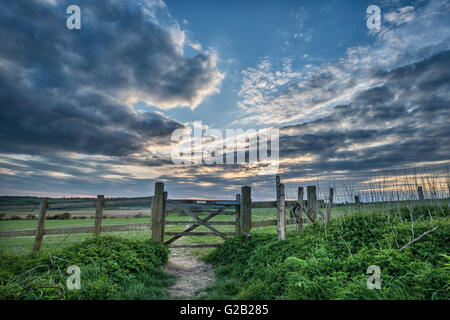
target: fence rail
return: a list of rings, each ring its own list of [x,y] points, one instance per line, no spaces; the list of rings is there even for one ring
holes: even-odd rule
[[[26,210],[39,210],[37,229],[0,231],[0,237],[18,237],[35,236],[33,251],[39,252],[44,235],[52,235],[84,233],[92,233],[94,237],[99,237],[102,232],[152,230],[152,241],[171,244],[171,247],[214,247],[219,244],[194,244],[172,245],[172,242],[184,236],[218,236],[224,238],[237,234],[248,234],[252,228],[260,227],[277,226],[279,240],[284,240],[286,236],[286,225],[296,224],[296,232],[301,231],[303,222],[303,213],[312,222],[317,220],[319,209],[325,207],[326,211],[322,217],[327,223],[330,218],[331,208],[339,205],[334,202],[334,189],[330,188],[329,197],[326,201],[317,199],[316,186],[307,186],[306,191],[307,200],[303,200],[304,194],[304,187],[298,187],[297,200],[286,200],[284,186],[277,175],[276,180],[276,201],[251,201],[251,188],[247,186],[241,188],[241,193],[236,195],[236,200],[167,199],[167,192],[164,192],[164,184],[159,182],[155,183],[155,195],[147,197],[125,198],[105,198],[101,194],[94,200],[85,200],[51,201],[47,198],[41,199],[40,205],[34,204],[0,205],[0,212]],[[94,226],[51,228],[45,228],[45,221],[48,210],[79,209],[95,208]],[[152,210],[150,223],[102,226],[103,209],[108,208],[127,207],[132,206],[142,206]],[[252,209],[260,208],[277,208],[277,219],[272,220],[252,221]],[[181,232],[165,232],[164,225],[190,225],[187,229]],[[166,220],[167,216],[176,213],[190,217],[194,220],[186,221],[174,221]],[[210,221],[216,215],[235,215],[235,221]],[[235,232],[222,232],[217,230],[212,226],[235,226]],[[354,206],[359,211],[362,202],[356,194]],[[420,202],[424,202],[423,189],[419,185],[418,192]],[[206,227],[209,231],[201,232],[192,231],[200,226]],[[285,217],[287,207],[291,207],[290,218]],[[210,213],[206,218],[200,218],[197,213]],[[173,236],[168,241],[164,242],[164,236]]]

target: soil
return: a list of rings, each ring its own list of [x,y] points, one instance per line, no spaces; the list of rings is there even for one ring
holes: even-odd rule
[[[164,267],[165,271],[177,276],[176,283],[168,289],[171,298],[178,299],[187,299],[189,300],[196,299],[202,296],[202,289],[209,285],[213,284],[215,280],[214,273],[212,266],[202,261],[188,249],[177,249],[173,248],[169,257],[169,261]]]

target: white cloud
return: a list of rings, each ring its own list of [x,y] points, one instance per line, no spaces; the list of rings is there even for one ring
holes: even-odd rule
[[[199,43],[189,43],[189,46],[198,51],[201,51],[202,49],[202,45]]]
[[[425,7],[415,10],[411,7],[404,7],[386,14],[389,20],[389,25],[382,28],[373,46],[361,46],[349,48],[344,57],[336,61],[325,63],[317,67],[306,66],[299,70],[293,70],[291,61],[283,63],[281,67],[277,69],[273,67],[270,59],[266,57],[256,68],[247,68],[242,71],[242,79],[238,105],[246,115],[245,121],[249,123],[274,124],[288,124],[294,121],[307,121],[321,117],[329,113],[332,107],[345,103],[359,91],[371,88],[381,84],[373,74],[377,71],[388,70],[410,64],[421,60],[450,47],[450,3],[443,1],[432,0]]]
[[[384,17],[385,20],[398,26],[405,23],[409,22],[413,20],[415,16],[414,7],[410,6],[407,6],[400,8],[395,11],[391,12],[385,14]]]

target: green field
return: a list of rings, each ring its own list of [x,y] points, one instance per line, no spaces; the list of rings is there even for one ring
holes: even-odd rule
[[[63,235],[53,235],[45,236],[42,245],[42,251],[74,244],[93,237],[91,234],[65,234]],[[2,237],[0,240],[0,252],[15,253],[23,254],[31,251],[33,245],[34,237],[22,237],[6,238]],[[45,228],[85,227],[94,225],[93,213],[91,209],[85,219],[80,219],[58,220],[47,219],[45,223]],[[142,214],[143,210],[123,210],[119,213],[125,212],[127,217],[118,217],[111,219],[102,219],[102,226],[134,224],[144,224],[150,222],[150,217],[134,218],[137,212]],[[0,231],[14,230],[35,229],[37,224],[37,220],[0,220]],[[151,230],[144,230],[142,231],[126,231],[102,233],[127,239],[136,240],[151,239]],[[218,237],[210,236],[194,237],[182,237],[173,243],[178,244],[220,243],[224,240]],[[273,220],[277,218],[275,207],[265,209],[252,209],[252,221],[256,221]],[[361,205],[361,212],[384,212],[397,209],[397,205],[394,203],[374,204]],[[342,206],[334,207],[331,212],[331,217],[334,218],[344,215],[348,215],[356,212],[353,205]],[[252,228],[251,233],[269,233],[276,234],[278,230],[276,226]],[[188,216],[180,216],[177,214],[169,214],[166,219],[169,221],[193,221],[194,219]],[[209,221],[234,221],[235,215],[217,215]],[[187,227],[183,225],[169,225],[165,227],[165,231],[170,232],[177,232],[182,231]],[[429,208],[441,208],[447,206],[447,201],[441,200],[429,204]],[[234,232],[234,226],[223,226],[219,225],[213,227],[222,232]],[[113,216],[118,212],[111,210],[104,210],[104,216]],[[418,220],[429,219],[429,212],[425,210]],[[201,226],[194,230],[196,232],[210,232],[206,227]],[[295,230],[295,225],[288,225],[286,230],[290,231]],[[207,212],[198,214],[202,218],[206,217]],[[287,208],[286,212],[287,216],[290,208]],[[166,236],[165,240],[170,239],[170,236]],[[320,209],[323,214],[325,209]],[[150,214],[148,209],[145,214]],[[56,211],[50,211],[51,214]]]
[[[385,300],[450,300],[450,206],[442,207],[415,207],[411,211],[405,207],[387,212],[366,211],[339,216],[328,224],[317,223],[307,226],[299,233],[288,233],[287,240],[281,241],[273,234],[257,234],[242,245],[242,236],[229,239],[219,248],[206,257],[207,262],[214,263],[217,281],[207,289],[206,299],[270,300],[274,299],[291,300],[339,300],[344,299]],[[378,289],[368,289],[369,274],[369,266],[379,267],[380,280]]]
[[[42,250],[44,251],[58,247],[62,247],[70,245],[92,238],[92,234],[65,234],[63,235],[53,235],[45,236],[42,243]],[[33,245],[34,237],[12,237],[10,238],[0,238],[0,251],[10,253],[17,253],[22,254],[30,252]],[[54,220],[46,220],[45,224],[45,228],[84,227],[94,225],[94,218],[88,218],[86,219]],[[37,220],[4,220],[0,222],[0,231],[31,229],[35,229],[37,224]],[[102,233],[102,235],[107,234],[133,240],[151,239],[151,230],[144,230],[142,231],[129,231]],[[102,219],[102,226],[133,224],[144,224],[150,222],[150,217],[138,218],[128,218]],[[223,241],[221,238],[212,236],[203,236],[201,237],[184,237],[177,240],[174,244],[179,244],[219,243]],[[276,209],[253,209],[252,216],[253,221],[271,220],[276,219]],[[175,221],[193,221],[194,219],[188,216],[180,216],[176,214],[169,214],[166,220]],[[218,215],[209,221],[234,221],[235,215]],[[276,226],[272,226],[261,228],[253,228],[252,233],[263,232],[276,233]],[[187,227],[183,225],[169,225],[164,228],[169,232],[175,232],[182,231]],[[226,232],[234,232],[234,226],[220,226],[215,226],[219,231]],[[206,227],[200,226],[194,232],[206,232],[210,231]],[[207,213],[198,214],[202,218],[206,217]],[[295,226],[288,226],[288,230],[293,230]],[[171,237],[165,237],[166,241]]]
[[[406,206],[373,204],[362,206],[360,211],[356,211],[352,205],[333,208],[330,224],[319,222],[305,225],[301,233],[293,232],[295,225],[289,225],[286,241],[277,240],[277,226],[252,228],[252,237],[243,245],[243,236],[230,237],[219,249],[194,249],[193,253],[202,257],[215,266],[216,282],[205,290],[204,299],[431,299],[450,299],[449,217],[450,207],[446,201],[419,206],[415,205]],[[35,237],[0,238],[0,272],[5,280],[0,283],[0,294],[6,299],[58,299],[61,285],[59,270],[60,266],[53,258],[62,259],[64,269],[69,262],[93,263],[93,267],[86,270],[84,289],[76,295],[65,291],[63,299],[168,299],[166,288],[173,283],[174,277],[158,268],[167,261],[168,251],[162,247],[152,247],[150,230],[103,233],[101,239],[93,241],[92,234],[53,235],[44,237],[41,253],[37,255],[30,254]],[[379,265],[382,271],[383,285],[381,290],[367,290],[366,285],[366,270],[369,265]],[[58,228],[93,225],[93,218],[65,220],[48,220],[45,228]],[[0,222],[0,231],[10,230],[35,229],[36,220],[10,220]],[[115,225],[149,223],[150,217],[103,219],[103,225]],[[221,237],[183,237],[173,244],[223,243]],[[252,221],[276,220],[276,209],[252,209]],[[48,268],[48,273],[33,272],[33,276],[27,277],[25,289],[14,280],[41,263]],[[436,231],[424,237],[401,252],[399,248],[437,225]],[[192,221],[191,217],[168,214],[166,221]],[[211,221],[234,221],[234,215],[218,215]],[[41,290],[37,296],[34,289],[39,284],[52,285],[57,289]],[[185,225],[168,225],[166,232],[185,230]],[[220,226],[215,226],[219,231],[234,232],[234,226]],[[207,232],[207,228],[199,227],[194,231]],[[145,248],[151,249],[153,253],[148,257]],[[140,271],[145,269],[147,273],[143,277]]]

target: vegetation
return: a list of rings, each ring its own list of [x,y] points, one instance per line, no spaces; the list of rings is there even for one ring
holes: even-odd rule
[[[92,234],[87,233],[85,234],[74,234],[46,235],[43,240],[41,251],[46,251],[68,246],[81,242],[84,240],[92,238]],[[34,237],[15,237],[13,238],[0,238],[0,252],[24,254],[31,252],[33,245]],[[79,227],[94,226],[94,218],[87,218],[85,219],[56,220],[50,219],[45,221],[45,227],[49,229],[54,228]],[[0,222],[0,231],[13,230],[36,229],[37,220],[6,220]],[[103,233],[102,234],[124,238],[132,240],[146,240],[151,238],[151,231],[146,230],[144,231],[126,231]],[[126,218],[102,219],[102,226],[133,224],[143,224],[151,222],[149,217],[139,218],[130,217]],[[252,213],[252,220],[257,221],[268,219],[276,219],[276,209],[254,209]],[[175,243],[219,243],[223,240],[218,237],[210,236],[212,237],[183,237]],[[186,221],[193,220],[193,217],[179,216],[175,214],[169,214],[167,220],[176,221]],[[166,231],[174,232],[183,231],[186,227],[183,225],[169,225],[165,227]],[[234,221],[235,217],[231,215],[225,216],[216,216],[210,221]],[[276,232],[276,226],[261,228],[255,228],[253,232]],[[234,231],[234,226],[217,226],[218,230],[224,232],[230,232]],[[210,231],[206,228],[202,226],[195,230],[201,232]],[[210,213],[200,213],[199,215],[202,219]],[[295,226],[289,226],[290,230]]]
[[[169,250],[160,244],[147,241],[134,241],[118,238],[105,236],[95,240],[87,240],[79,244],[45,253],[22,255],[13,255],[0,253],[0,299],[160,299],[167,298],[165,288],[174,283],[174,276],[162,271],[160,267],[167,262]],[[68,290],[66,284],[67,279],[70,275],[65,272],[70,265],[77,265],[81,271],[81,290]]]
[[[343,215],[333,220],[327,225],[317,222],[304,228],[301,233],[289,233],[286,241],[279,241],[274,234],[252,234],[251,238],[243,244],[243,237],[236,237],[229,239],[219,248],[204,258],[215,265],[218,281],[207,290],[209,299],[450,299],[450,273],[448,252],[449,246],[450,208],[446,207],[416,207],[411,210],[404,208],[390,212],[359,212],[348,215]],[[367,288],[367,268],[371,265],[378,265],[381,270],[381,290]],[[399,248],[436,226],[439,228],[399,252]],[[432,218],[426,219],[429,214]]]

